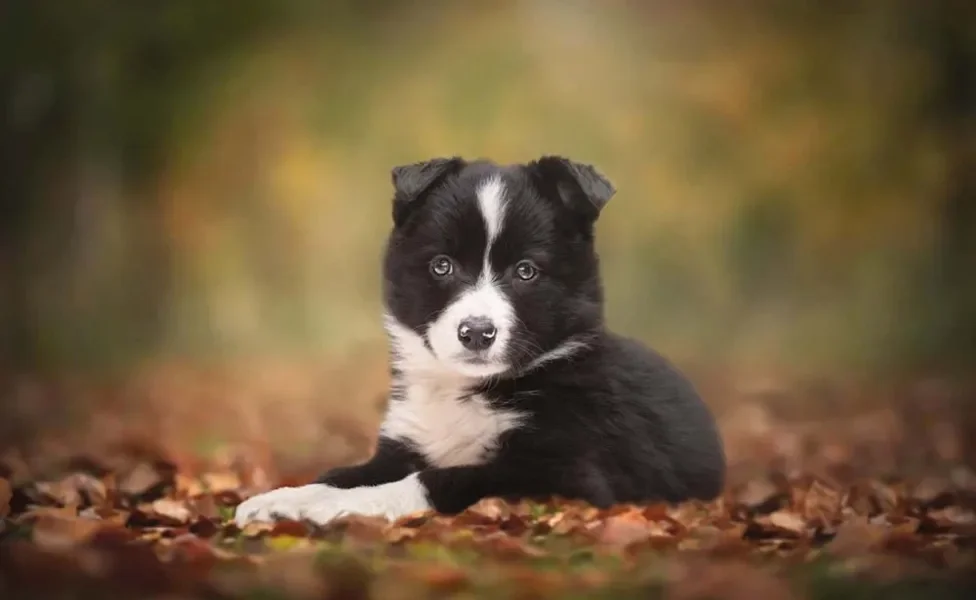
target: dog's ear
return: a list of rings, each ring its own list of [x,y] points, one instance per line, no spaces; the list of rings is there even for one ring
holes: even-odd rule
[[[391,172],[391,177],[395,192],[393,206],[393,218],[396,226],[400,226],[412,208],[419,204],[419,200],[437,183],[444,179],[449,174],[457,172],[465,163],[459,156],[450,158],[435,158],[425,161],[394,167]]]
[[[528,164],[528,168],[537,186],[546,194],[559,200],[562,204],[582,217],[585,222],[591,223],[595,221],[604,207],[614,195],[616,191],[612,183],[592,165],[577,162],[558,156],[545,156]]]

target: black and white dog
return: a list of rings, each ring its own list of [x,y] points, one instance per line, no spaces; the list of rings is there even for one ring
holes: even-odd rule
[[[724,452],[713,417],[688,380],[658,354],[605,329],[602,291],[593,231],[598,216],[616,190],[594,167],[551,155],[527,164],[502,166],[488,161],[441,158],[393,169],[393,226],[383,263],[385,323],[391,342],[392,388],[374,456],[360,465],[332,469],[310,485],[279,489],[247,499],[236,510],[237,523],[285,518],[325,523],[345,514],[380,515],[391,519],[426,509],[453,514],[486,497],[561,497],[585,500],[600,507],[622,502],[710,499],[720,494],[725,474]]]

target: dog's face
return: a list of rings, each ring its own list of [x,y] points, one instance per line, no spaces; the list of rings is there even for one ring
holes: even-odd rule
[[[396,366],[404,370],[430,371],[480,379],[521,372],[580,349],[602,321],[602,295],[592,230],[600,211],[614,193],[612,185],[591,167],[558,157],[545,157],[531,163],[501,166],[487,161],[468,162],[458,158],[440,159],[395,168],[392,175],[395,191],[393,206],[394,227],[386,249],[384,268],[384,299]]]

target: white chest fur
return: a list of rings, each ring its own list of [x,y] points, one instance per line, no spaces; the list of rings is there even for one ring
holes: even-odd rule
[[[426,380],[416,383],[402,382],[400,398],[392,400],[379,433],[383,436],[409,442],[435,467],[444,467],[481,464],[490,459],[497,448],[500,436],[518,425],[524,420],[524,415],[516,411],[492,408],[480,395],[467,396],[463,387],[453,383]]]

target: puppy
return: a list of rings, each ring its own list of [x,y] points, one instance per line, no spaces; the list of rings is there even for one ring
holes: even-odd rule
[[[714,419],[688,380],[656,352],[607,330],[594,234],[596,220],[616,190],[594,167],[551,155],[526,164],[500,165],[487,161],[444,158],[393,168],[393,228],[388,240],[383,267],[385,326],[391,342],[391,390],[375,453],[362,464],[332,469],[310,485],[276,490],[250,498],[237,508],[236,522],[285,518],[325,523],[350,513],[396,518],[427,509],[453,514],[486,497],[579,498],[599,507],[625,502],[712,499],[722,491],[726,459]]]

